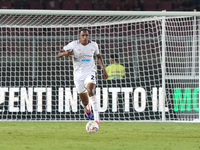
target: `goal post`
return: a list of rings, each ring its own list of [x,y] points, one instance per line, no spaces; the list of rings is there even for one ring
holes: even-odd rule
[[[199,66],[200,21],[200,12],[168,12],[164,11],[160,12],[136,11],[77,11],[43,10],[0,10],[0,68],[1,72],[0,93],[0,121],[12,120],[73,121],[83,121],[87,120],[80,102],[73,80],[73,63],[71,58],[57,58],[57,53],[66,45],[71,41],[80,39],[78,36],[80,28],[87,27],[90,33],[90,40],[97,42],[106,67],[110,64],[110,54],[117,54],[119,57],[118,62],[125,67],[125,74],[123,79],[105,80],[100,67],[97,62],[97,84],[96,95],[100,105],[100,121],[200,121],[199,88],[200,83],[199,78]]]

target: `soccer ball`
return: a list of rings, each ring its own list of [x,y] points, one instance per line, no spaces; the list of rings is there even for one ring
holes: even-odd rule
[[[99,128],[98,124],[94,121],[89,121],[86,125],[86,131],[90,133],[96,133],[97,132]]]

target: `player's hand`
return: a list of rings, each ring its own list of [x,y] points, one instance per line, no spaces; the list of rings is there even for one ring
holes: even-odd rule
[[[73,50],[70,49],[65,51],[63,48],[58,54],[57,57],[67,56],[68,57],[73,57],[74,53]]]
[[[103,70],[103,75],[104,79],[107,79],[108,78],[108,74],[107,74],[106,70]]]
[[[65,50],[63,49],[59,52],[65,52]]]
[[[65,55],[63,56],[72,57],[74,56],[74,54],[73,50],[70,49],[65,51]]]
[[[65,51],[63,48],[62,51],[61,49],[57,55],[57,57],[62,57]]]

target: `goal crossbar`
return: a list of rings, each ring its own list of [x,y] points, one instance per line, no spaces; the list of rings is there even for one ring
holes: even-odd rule
[[[23,10],[13,9],[15,10],[7,9],[1,9],[0,12],[0,14],[4,14],[21,15],[59,15],[89,15],[96,16],[94,15],[107,16],[200,16],[200,12],[188,11],[96,11],[92,10],[90,11],[72,10]]]

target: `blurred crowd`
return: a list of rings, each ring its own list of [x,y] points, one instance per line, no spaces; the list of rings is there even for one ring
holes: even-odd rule
[[[0,9],[40,9],[61,10],[119,10],[130,11],[128,10],[137,11],[159,11],[163,10],[170,11],[192,11],[195,9],[198,11],[200,7],[200,3],[199,0],[33,0],[0,0]]]

